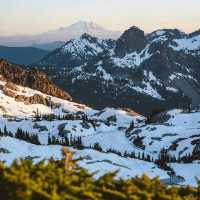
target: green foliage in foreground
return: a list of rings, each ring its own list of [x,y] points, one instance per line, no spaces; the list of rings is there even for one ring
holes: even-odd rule
[[[158,178],[151,180],[146,176],[125,181],[126,180],[115,180],[115,173],[110,173],[97,180],[93,180],[92,175],[85,170],[76,166],[71,170],[66,170],[66,159],[61,161],[55,161],[51,160],[49,163],[42,162],[35,164],[30,160],[24,160],[19,162],[15,162],[9,167],[2,163],[0,163],[0,199],[3,200],[130,200],[192,200],[197,199],[197,189],[189,187],[168,187],[160,183]]]

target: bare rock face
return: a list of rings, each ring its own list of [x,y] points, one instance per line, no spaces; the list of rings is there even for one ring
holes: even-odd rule
[[[2,85],[0,85],[0,90],[4,91],[3,90],[4,86]]]
[[[122,35],[117,41],[116,43],[115,54],[120,57],[123,57],[127,54],[125,53],[130,53],[136,51],[138,52],[142,50],[144,47],[146,43],[146,40],[145,36],[144,31],[143,31],[138,28],[134,26],[132,26],[132,27],[125,31]]]
[[[23,95],[17,95],[15,98],[16,101],[19,102],[23,102],[27,105],[34,104],[39,104],[48,105],[48,103],[47,99],[46,99],[40,95],[36,94],[30,97],[27,97]]]
[[[29,97],[27,97],[23,95],[19,95],[15,96],[15,100],[19,102],[23,102],[27,105],[34,104],[42,104],[50,107],[54,109],[59,107],[60,105],[56,103],[55,103],[49,99],[42,96],[38,94],[34,94],[33,96]]]
[[[133,117],[137,116],[141,116],[141,115],[132,109],[128,108],[122,108],[123,110],[127,112],[130,116],[135,116]]]
[[[7,113],[7,111],[4,107],[0,105],[0,111],[4,112],[2,113]]]
[[[11,64],[6,61],[2,59],[0,59],[0,75],[6,80],[22,86],[31,88],[42,92],[43,93],[60,98],[71,101],[72,99],[70,95],[66,92],[58,87],[54,84],[47,78],[46,74],[40,71],[35,69],[27,70],[25,69],[21,66],[13,64]],[[15,88],[9,83],[8,87],[12,87],[15,91],[16,88]]]
[[[5,87],[11,90],[15,91],[19,91],[18,87],[13,83],[11,82],[7,82],[5,85]]]
[[[4,86],[2,90],[4,94],[10,97],[15,98],[16,97],[16,93],[12,90]]]

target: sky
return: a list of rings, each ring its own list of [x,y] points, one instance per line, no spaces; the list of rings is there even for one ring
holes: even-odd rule
[[[116,30],[124,30],[133,25],[138,26],[146,32],[150,32],[156,29],[165,28],[178,28],[186,32],[191,32],[200,28],[200,0],[0,0],[0,35],[31,34],[35,34],[67,26],[80,20],[92,21],[109,29]]]

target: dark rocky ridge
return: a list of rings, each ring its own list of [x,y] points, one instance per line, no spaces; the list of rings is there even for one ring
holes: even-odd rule
[[[120,57],[124,57],[127,53],[130,53],[135,51],[139,52],[144,48],[146,43],[146,39],[143,31],[138,28],[134,26],[124,32],[121,37],[117,40],[115,50],[115,54]]]
[[[9,63],[5,60],[0,59],[0,74],[3,78],[16,84],[31,88],[42,92],[43,93],[57,97],[67,100],[72,100],[71,96],[66,92],[58,87],[54,84],[48,79],[46,74],[36,69],[28,70],[19,65]]]

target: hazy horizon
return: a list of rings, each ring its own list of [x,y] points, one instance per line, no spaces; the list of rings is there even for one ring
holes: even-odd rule
[[[0,36],[19,35],[32,35],[57,29],[60,27],[66,27],[78,21],[91,21],[105,28],[112,30],[117,30],[122,31],[133,25],[137,26],[144,30],[146,33],[151,32],[157,29],[168,28],[177,28],[186,32],[192,32],[200,28],[200,16],[199,12],[200,4],[200,0],[170,0],[166,1],[160,0],[149,1],[143,0],[139,2],[135,0],[77,0],[73,1],[67,0],[57,0],[59,1],[51,0],[7,0],[5,1],[1,0],[0,13],[0,18],[1,22],[0,31]]]

